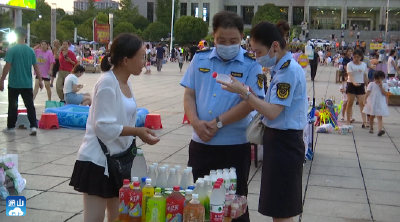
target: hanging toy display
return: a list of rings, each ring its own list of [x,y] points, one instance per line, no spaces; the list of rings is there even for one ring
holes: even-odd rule
[[[317,132],[324,132],[324,133],[332,131],[333,129],[337,130],[339,129],[338,116],[340,113],[342,108],[343,102],[343,101],[339,104],[334,104],[334,98],[330,98],[332,99],[327,99],[319,104],[319,106],[315,108],[317,109],[315,115],[317,118],[315,125],[316,127],[317,125]],[[329,125],[331,126],[326,126]]]

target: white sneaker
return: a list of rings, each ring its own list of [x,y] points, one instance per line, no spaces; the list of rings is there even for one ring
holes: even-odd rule
[[[32,127],[30,130],[30,135],[32,136],[36,136],[37,132],[37,128],[36,127]]]
[[[15,128],[7,128],[3,129],[3,132],[6,133],[15,133]]]

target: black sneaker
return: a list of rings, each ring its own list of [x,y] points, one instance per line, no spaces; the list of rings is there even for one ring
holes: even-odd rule
[[[384,130],[380,130],[378,134],[378,136],[381,136],[386,133],[385,132]]]

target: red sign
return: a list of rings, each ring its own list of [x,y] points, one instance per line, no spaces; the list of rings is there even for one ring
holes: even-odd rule
[[[94,41],[98,43],[109,43],[110,41],[110,28],[109,24],[97,24],[97,21],[95,21],[94,24]]]

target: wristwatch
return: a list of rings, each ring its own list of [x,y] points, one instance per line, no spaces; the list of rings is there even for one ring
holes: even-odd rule
[[[220,117],[216,117],[217,128],[220,129],[224,126],[223,125],[219,118]]]
[[[248,90],[243,98],[243,100],[248,100],[250,95],[253,94],[249,91]]]

